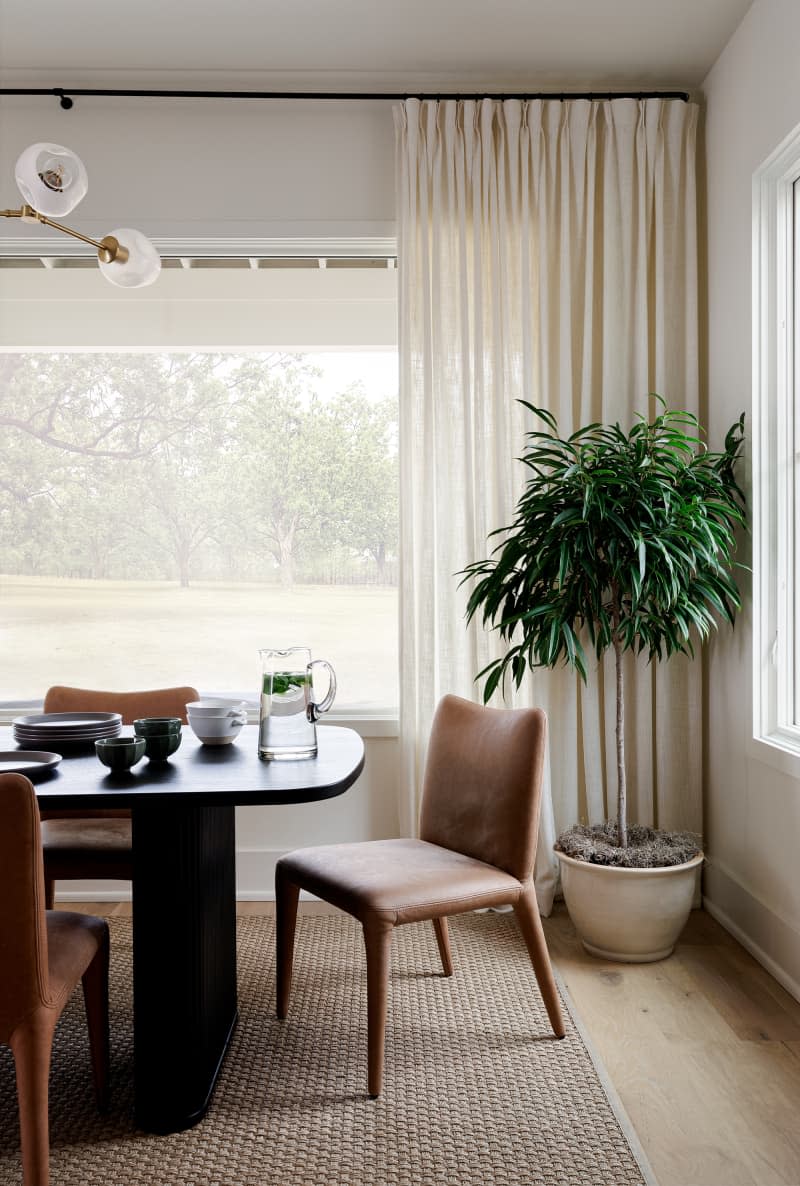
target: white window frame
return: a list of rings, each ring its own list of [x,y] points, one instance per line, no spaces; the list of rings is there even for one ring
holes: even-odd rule
[[[794,298],[800,282],[798,247],[800,240],[800,178],[800,126],[796,128],[753,175],[753,730],[754,740],[800,759],[800,499],[800,410],[794,411],[800,391],[797,368],[800,357],[800,302]]]

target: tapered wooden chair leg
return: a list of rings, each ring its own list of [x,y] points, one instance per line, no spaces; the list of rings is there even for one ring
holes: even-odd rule
[[[433,920],[436,938],[442,965],[444,976],[448,977],[453,975],[453,966],[449,938],[449,931],[447,917],[440,917]]]
[[[45,909],[54,909],[54,899],[55,879],[45,876]]]
[[[382,919],[364,923],[364,937],[366,952],[368,1000],[368,1093],[371,1098],[377,1098],[381,1092],[383,1073],[390,958],[393,924]]]
[[[23,1186],[49,1186],[48,1086],[53,1035],[57,1016],[55,1010],[41,1008],[19,1026],[9,1041],[15,1061],[20,1128],[23,1175]]]
[[[551,964],[534,890],[530,888],[520,896],[514,906],[516,917],[527,948],[554,1033],[559,1039],[565,1036],[565,1029],[560,1002]]]
[[[276,1008],[278,1018],[283,1019],[287,1016],[292,980],[295,933],[300,887],[284,877],[279,868],[276,877],[276,965],[277,999]]]
[[[93,1078],[98,1109],[101,1113],[107,1111],[109,1103],[109,1030],[108,1007],[109,973],[109,938],[107,928],[105,937],[94,958],[84,973],[82,982],[90,1046]]]

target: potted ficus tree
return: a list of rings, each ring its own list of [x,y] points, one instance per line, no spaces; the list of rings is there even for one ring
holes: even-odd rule
[[[744,416],[729,429],[722,452],[710,452],[704,445],[696,416],[684,411],[670,411],[657,395],[658,413],[650,422],[642,415],[628,432],[618,425],[590,424],[564,439],[552,414],[525,404],[548,428],[528,433],[523,462],[530,472],[511,527],[492,533],[503,537],[488,559],[469,564],[461,576],[473,584],[467,607],[468,621],[480,612],[483,621],[497,630],[507,649],[475,678],[484,680],[484,701],[509,679],[519,688],[527,669],[568,664],[586,681],[588,647],[600,658],[613,651],[616,682],[617,818],[602,825],[572,827],[556,843],[567,907],[586,948],[594,954],[639,963],[669,955],[691,909],[696,866],[703,861],[700,838],[690,833],[661,831],[628,823],[625,756],[625,689],[623,653],[630,650],[658,661],[679,652],[694,656],[694,640],[704,641],[722,618],[732,623],[742,603],[734,578],[737,527],[745,525],[745,500],[733,474],[744,436]]]

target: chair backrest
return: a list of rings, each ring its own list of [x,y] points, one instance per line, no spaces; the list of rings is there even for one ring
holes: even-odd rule
[[[123,724],[131,724],[135,719],[146,716],[163,716],[180,717],[183,723],[187,723],[186,704],[199,698],[197,690],[189,686],[130,692],[107,692],[63,686],[53,686],[45,693],[44,712],[84,712],[105,711],[122,713]]]
[[[448,694],[441,700],[434,717],[426,761],[420,821],[421,838],[503,869],[523,881],[531,875],[536,852],[546,738],[546,716],[541,709],[494,710]]]
[[[0,897],[2,901],[0,914],[0,1042],[6,1042],[21,1019],[48,999],[49,989],[44,879],[39,817],[33,785],[23,774],[0,774]]]

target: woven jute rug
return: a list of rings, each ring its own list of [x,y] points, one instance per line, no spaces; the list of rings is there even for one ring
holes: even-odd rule
[[[431,924],[399,927],[394,936],[384,1089],[378,1102],[366,1097],[366,978],[361,928],[347,916],[300,917],[290,1018],[280,1023],[274,1013],[274,923],[269,917],[239,919],[239,1023],[207,1116],[195,1129],[170,1136],[153,1136],[135,1130],[132,1117],[131,921],[112,917],[112,1112],[100,1118],[94,1107],[81,993],[76,991],[60,1023],[53,1053],[51,1080],[51,1172],[53,1186],[455,1186],[633,1186],[652,1181],[649,1170],[624,1133],[625,1119],[609,1096],[573,1016],[563,1042],[553,1038],[532,970],[512,915],[471,914],[451,920],[455,976],[443,979]],[[0,1059],[0,1184],[20,1183],[20,1170],[13,1063],[6,1047]]]

